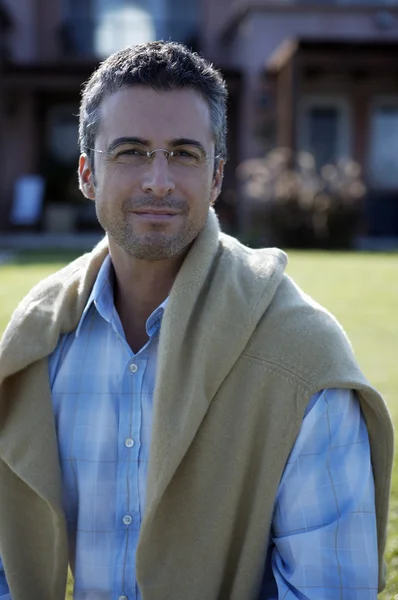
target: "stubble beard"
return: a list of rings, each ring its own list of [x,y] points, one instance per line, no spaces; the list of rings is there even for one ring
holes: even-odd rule
[[[195,236],[195,232],[190,228],[186,228],[172,234],[168,234],[162,231],[155,226],[152,231],[139,234],[135,233],[125,222],[121,226],[111,227],[108,226],[107,232],[124,251],[130,256],[143,260],[157,261],[172,258],[182,253],[187,246],[191,243]]]
[[[171,233],[164,231],[165,226],[160,223],[151,223],[151,230],[144,233],[137,233],[127,216],[132,207],[127,203],[123,206],[121,219],[103,215],[96,202],[96,209],[98,221],[106,232],[128,255],[141,260],[159,261],[172,258],[181,254],[187,249],[203,228],[206,219],[202,222],[193,222],[189,217],[185,201],[183,210],[181,201],[170,200],[161,207],[176,208],[183,213],[183,224],[178,231]],[[134,208],[150,207],[151,205],[146,198],[145,203],[139,201],[134,203]]]

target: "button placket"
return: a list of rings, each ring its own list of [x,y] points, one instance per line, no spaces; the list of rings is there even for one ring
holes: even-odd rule
[[[145,362],[136,357],[130,356],[125,373],[128,380],[126,389],[124,417],[120,424],[121,444],[124,460],[127,491],[127,502],[120,506],[121,511],[118,516],[126,539],[126,559],[130,554],[133,537],[138,529],[140,509],[134,490],[138,488],[138,472],[137,461],[140,444],[140,430],[141,416],[140,395],[142,391],[142,381],[145,371]],[[126,593],[119,595],[118,600],[127,600],[133,596],[127,596],[126,592],[130,592],[130,587],[126,580],[124,568],[121,583],[121,587]],[[134,473],[134,478],[128,475]]]

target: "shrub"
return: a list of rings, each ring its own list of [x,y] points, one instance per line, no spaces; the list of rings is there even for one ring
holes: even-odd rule
[[[245,233],[256,244],[278,245],[284,247],[311,248],[348,248],[352,246],[361,224],[363,209],[363,200],[366,189],[361,177],[361,167],[352,160],[340,160],[336,165],[328,164],[317,172],[314,156],[306,152],[299,152],[292,167],[292,153],[284,148],[272,150],[265,158],[247,160],[238,167],[237,174],[241,184],[243,209],[246,214],[248,229]]]

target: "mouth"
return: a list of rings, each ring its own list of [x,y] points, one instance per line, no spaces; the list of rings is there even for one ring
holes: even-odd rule
[[[143,210],[131,211],[134,215],[141,219],[155,221],[170,220],[174,218],[179,216],[180,213],[170,210],[155,210],[145,209]]]

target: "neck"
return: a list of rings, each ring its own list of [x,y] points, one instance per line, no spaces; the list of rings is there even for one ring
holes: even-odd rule
[[[144,345],[148,339],[146,332],[146,321],[152,313],[168,296],[186,253],[170,259],[151,261],[142,260],[128,255],[109,240],[110,253],[115,273],[114,294],[115,307],[121,320],[126,338],[133,351],[136,351]]]

